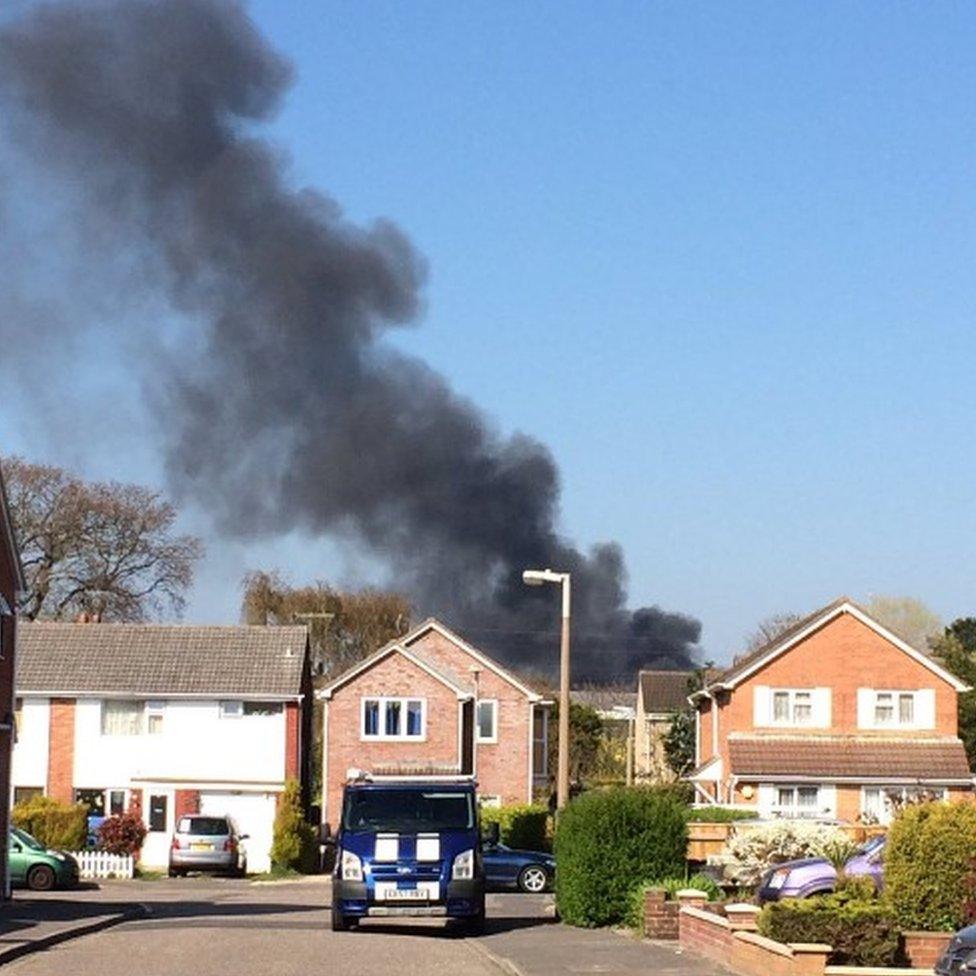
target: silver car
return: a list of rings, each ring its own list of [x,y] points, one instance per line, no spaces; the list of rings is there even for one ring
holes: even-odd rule
[[[223,872],[242,878],[247,872],[247,854],[242,843],[249,835],[241,834],[233,818],[226,816],[194,815],[181,816],[171,842],[169,861],[169,877],[184,876],[188,871]]]

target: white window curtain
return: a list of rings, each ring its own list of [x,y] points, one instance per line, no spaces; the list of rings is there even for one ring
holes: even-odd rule
[[[139,735],[143,729],[144,702],[129,700],[104,700],[102,706],[102,735]]]

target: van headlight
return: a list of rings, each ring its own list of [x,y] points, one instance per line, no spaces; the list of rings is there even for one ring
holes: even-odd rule
[[[341,876],[343,880],[359,881],[363,881],[362,863],[360,857],[348,850],[343,850],[341,858]]]
[[[474,849],[468,849],[458,854],[454,859],[452,869],[452,880],[471,880],[474,875]]]

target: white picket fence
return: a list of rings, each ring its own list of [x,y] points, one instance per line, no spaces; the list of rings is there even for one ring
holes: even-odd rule
[[[80,877],[84,879],[105,879],[109,878],[132,879],[134,875],[134,861],[131,855],[117,855],[99,851],[79,851],[71,854],[79,863]]]

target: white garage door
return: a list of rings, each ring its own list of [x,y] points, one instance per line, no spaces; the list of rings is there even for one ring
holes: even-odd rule
[[[248,870],[252,872],[264,872],[270,870],[270,852],[273,836],[273,823],[275,815],[275,794],[222,792],[213,791],[200,793],[200,813],[211,815],[229,815],[236,821],[241,832],[250,836],[244,843],[247,852]]]

